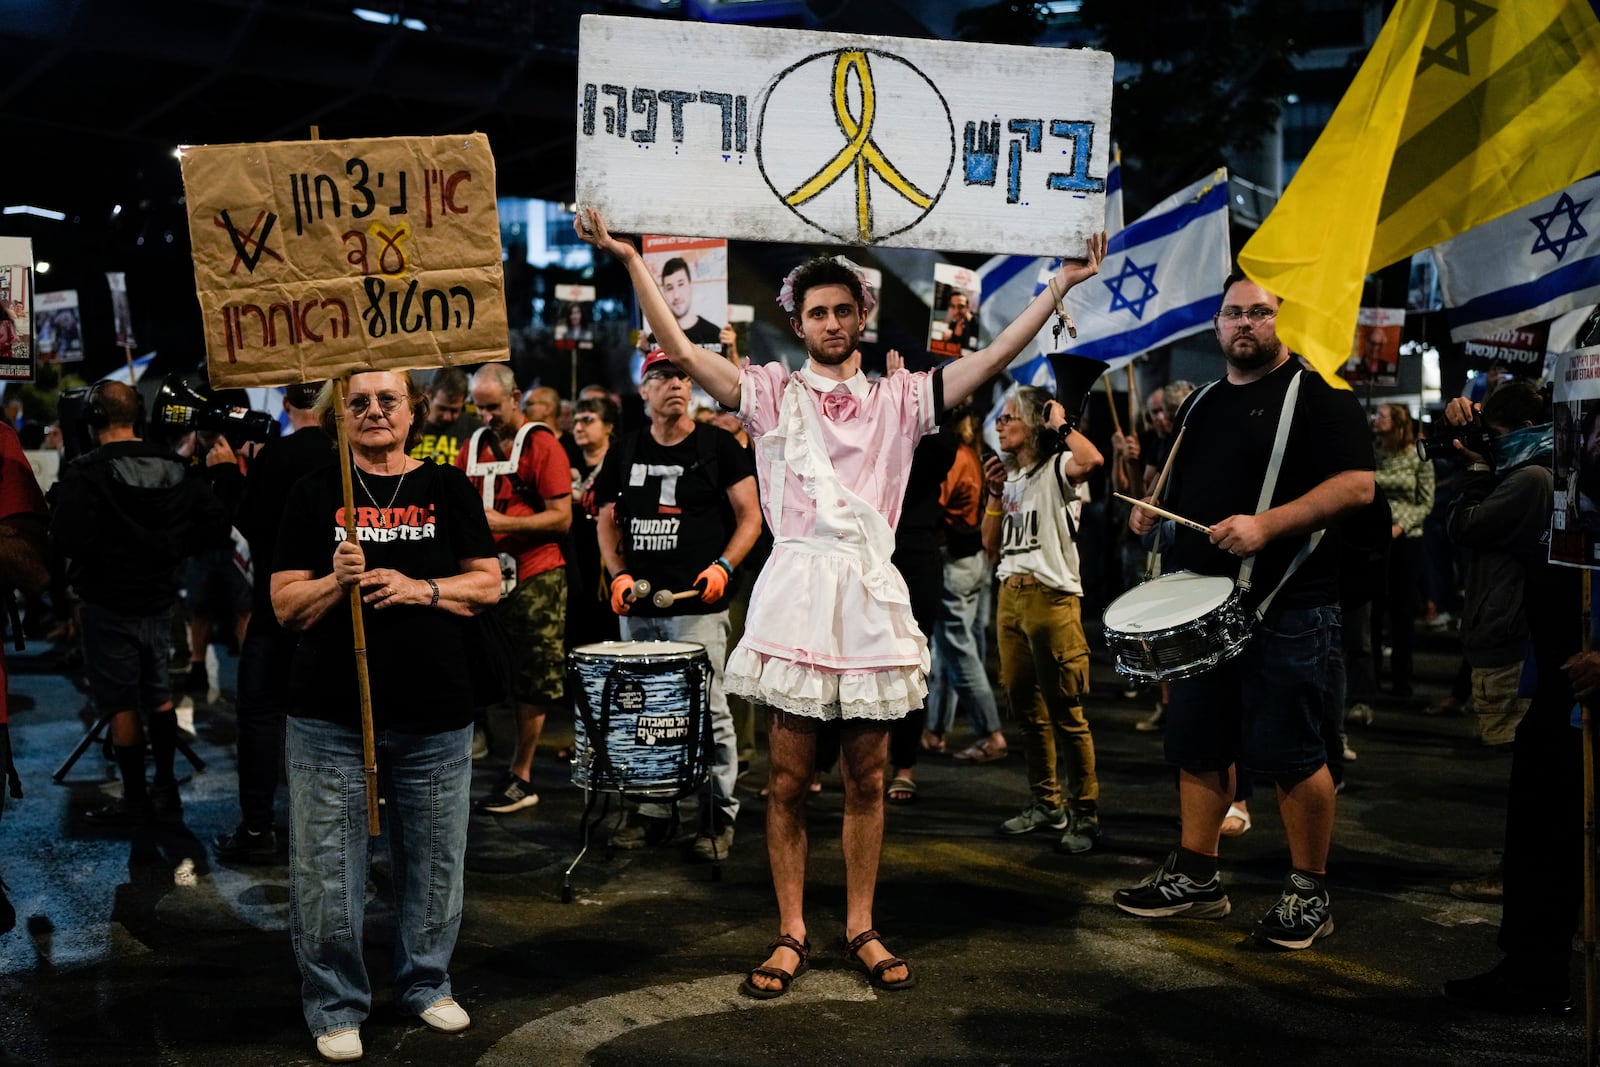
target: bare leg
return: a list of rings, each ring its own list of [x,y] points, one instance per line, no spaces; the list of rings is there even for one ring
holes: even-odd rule
[[[841,753],[840,768],[845,790],[844,820],[842,841],[847,883],[847,939],[873,928],[873,904],[882,845],[884,821],[884,790],[883,769],[887,754],[889,725],[858,721],[848,723],[841,729]],[[880,942],[873,941],[862,947],[858,955],[869,968],[892,955]],[[902,966],[884,972],[883,980],[891,983],[905,979],[909,971]]]
[[[194,613],[189,621],[190,657],[191,670],[198,669],[203,672],[205,668],[206,652],[210,642],[211,632],[211,620]]]
[[[111,718],[109,730],[112,744],[117,747],[129,747],[142,744],[144,740],[139,718],[136,711],[130,709],[117,711]]]
[[[1217,854],[1221,824],[1232,801],[1235,785],[1234,767],[1222,772],[1207,772],[1198,774],[1187,770],[1180,770],[1179,785],[1181,820],[1181,843],[1184,848],[1196,853],[1213,856]]]
[[[524,781],[531,781],[532,766],[546,717],[546,710],[543,706],[528,704],[519,704],[516,710],[518,733],[517,744],[509,770]]]
[[[768,731],[770,772],[766,825],[767,846],[780,919],[780,932],[804,944],[807,936],[803,913],[804,880],[808,851],[806,809],[816,758],[816,722],[775,710],[770,714]],[[792,950],[779,947],[762,965],[793,973],[801,961]],[[778,989],[782,983],[765,975],[755,974],[750,981],[759,989]],[[879,775],[883,755],[880,751]]]
[[[1314,774],[1286,790],[1279,786],[1278,793],[1280,809],[1290,849],[1292,865],[1298,869],[1319,874],[1324,873],[1331,840],[1336,805],[1334,785],[1329,771],[1325,765]]]

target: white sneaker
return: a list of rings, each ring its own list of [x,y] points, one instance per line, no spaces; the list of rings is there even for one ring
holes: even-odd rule
[[[469,1014],[452,998],[445,998],[438,1001],[420,1013],[421,1020],[434,1030],[445,1033],[455,1033],[467,1029],[471,1023]]]
[[[1358,753],[1353,749],[1347,745],[1343,747],[1342,755],[1344,762],[1355,762],[1358,758]]]
[[[316,1038],[316,1046],[319,1053],[326,1060],[336,1062],[346,1062],[360,1060],[364,1054],[359,1028],[346,1028],[329,1032]]]

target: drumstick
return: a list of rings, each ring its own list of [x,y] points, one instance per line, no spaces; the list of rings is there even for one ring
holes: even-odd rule
[[[662,608],[668,607],[679,600],[701,595],[699,589],[692,589],[680,592],[671,592],[664,590],[655,593],[651,601],[655,607]]]
[[[1185,518],[1157,506],[1144,500],[1137,499],[1118,493],[1113,493],[1117,498],[1186,527],[1210,535],[1211,527]]]
[[[1156,484],[1150,495],[1151,499],[1159,499],[1175,460],[1181,442],[1187,427],[1180,427],[1166,462],[1160,473]]]
[[[631,588],[624,590],[624,602],[631,602],[642,599],[650,595],[652,587],[648,579],[636,581]]]
[[[1114,429],[1117,434],[1121,435],[1123,431],[1118,413],[1113,390],[1109,378],[1101,377],[1108,399],[1108,404]]]

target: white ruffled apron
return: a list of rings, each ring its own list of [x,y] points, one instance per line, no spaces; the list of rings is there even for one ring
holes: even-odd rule
[[[923,705],[929,661],[928,645],[911,614],[908,588],[891,560],[895,545],[892,527],[872,504],[841,484],[821,443],[820,415],[806,383],[796,374],[785,389],[777,427],[756,441],[758,452],[767,463],[768,518],[775,535],[774,549],[753,592],[744,637],[729,658],[724,677],[727,690],[791,713],[825,719],[897,719]],[[817,511],[813,534],[802,538],[781,533],[788,470],[793,469]]]

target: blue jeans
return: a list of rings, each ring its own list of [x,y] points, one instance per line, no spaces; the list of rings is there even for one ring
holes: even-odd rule
[[[940,618],[932,633],[932,668],[929,678],[927,729],[942,736],[950,731],[957,704],[965,709],[975,737],[984,738],[1000,729],[1000,718],[984,662],[980,603],[989,596],[991,575],[983,552],[954,560],[943,550],[943,593]]]
[[[723,673],[727,656],[729,617],[726,611],[708,614],[653,617],[619,617],[622,639],[626,641],[676,641],[696,643],[705,647],[711,668],[709,695],[713,745],[712,764],[710,772],[716,829],[733,824],[739,808],[735,788],[737,777],[737,747],[733,719],[723,687]],[[639,805],[639,812],[647,817],[665,818],[671,815],[670,806],[646,802]]]
[[[360,1025],[370,1012],[371,989],[361,953],[369,848],[359,729],[307,718],[290,717],[287,722],[286,749],[291,828],[290,847],[293,945],[302,976],[303,1013],[313,1036]],[[422,735],[379,730],[376,737],[377,764],[395,896],[394,958],[396,1001],[403,1012],[417,1014],[451,994],[448,967],[460,928],[471,779],[471,726],[438,734]]]

